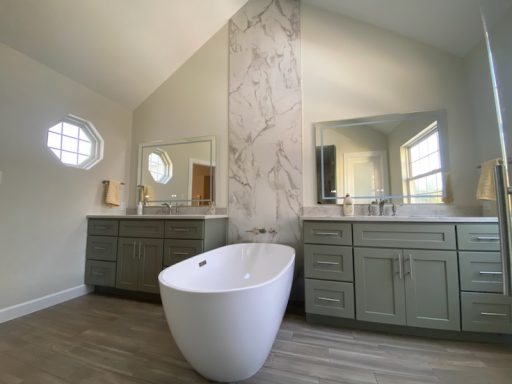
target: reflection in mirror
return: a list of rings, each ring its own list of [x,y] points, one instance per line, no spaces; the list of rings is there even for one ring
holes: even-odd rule
[[[445,151],[444,113],[440,111],[431,111],[405,114],[396,114],[316,123],[317,163],[317,180],[318,202],[324,204],[335,204],[347,194],[351,195],[357,202],[366,204],[376,200],[391,199],[400,203],[439,203],[443,202],[447,157]]]
[[[138,182],[138,195],[139,201],[143,201],[147,204],[169,201],[187,205],[196,206],[207,205],[215,200],[215,137],[200,137],[166,143],[150,144],[142,144],[139,149]]]

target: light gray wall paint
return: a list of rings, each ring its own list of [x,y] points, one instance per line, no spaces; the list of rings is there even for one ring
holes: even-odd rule
[[[84,284],[86,224],[86,215],[94,213],[120,212],[102,206],[103,179],[115,179],[129,183],[128,156],[130,148],[131,122],[131,112],[115,103],[16,51],[0,43],[0,170],[3,174],[0,192],[0,309]],[[46,147],[47,130],[68,114],[73,114],[92,122],[105,141],[104,160],[88,171],[64,166]]]
[[[478,205],[475,195],[477,180],[476,166],[478,162],[473,156],[476,145],[463,60],[456,56],[388,31],[339,15],[321,10],[304,3],[301,8],[302,37],[303,105],[304,206],[315,205],[316,179],[314,144],[314,129],[311,123],[394,113],[405,113],[443,109],[447,109],[447,133],[450,150],[450,165],[456,203],[460,205]]]
[[[168,79],[147,99],[134,111],[133,120],[133,130],[131,160],[131,176],[133,181],[129,189],[135,192],[137,179],[138,150],[139,144],[160,141],[164,143],[186,138],[215,135],[216,139],[216,180],[218,180],[216,192],[216,205],[220,207],[227,207],[227,170],[228,82],[228,30],[227,25],[220,30],[181,67]],[[135,206],[135,193],[131,193],[130,206]]]

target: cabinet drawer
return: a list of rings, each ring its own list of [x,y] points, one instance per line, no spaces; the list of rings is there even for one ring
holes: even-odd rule
[[[343,281],[353,281],[353,262],[352,247],[325,245],[304,244],[304,258],[305,278],[312,278]]]
[[[115,286],[116,262],[101,261],[91,260],[86,260],[85,283],[87,284],[103,286],[113,287]]]
[[[406,224],[384,223],[382,224],[354,224],[354,244],[360,246],[382,247],[405,248],[430,249],[438,249],[440,250],[456,248],[455,233],[455,228],[453,225],[439,224]]]
[[[110,261],[116,261],[117,253],[117,237],[97,236],[88,236],[87,239],[86,258],[88,259]]]
[[[486,293],[481,293],[461,292],[462,329],[466,331],[504,333],[512,333],[512,298],[498,294]]]
[[[303,227],[304,243],[311,243],[333,245],[352,245],[352,229],[351,224],[335,222],[315,221],[305,221]]]
[[[118,227],[119,223],[118,220],[91,219],[88,219],[88,235],[111,236],[118,236]]]
[[[352,283],[325,281],[310,279],[305,279],[306,310],[307,313],[354,319],[354,289]]]
[[[463,225],[457,225],[458,248],[462,250],[500,251],[499,230],[498,225],[494,224],[465,224]]]
[[[184,239],[203,239],[203,226],[204,222],[201,220],[169,220],[165,222],[165,238]]]
[[[503,287],[502,284],[503,279],[502,272],[501,256],[499,252],[459,252],[459,264],[461,283],[461,289],[465,291],[490,292],[502,292]]]
[[[203,240],[186,240],[170,239],[166,239],[164,247],[164,256],[163,263],[164,267],[172,265],[179,262],[203,252]]]
[[[157,238],[163,238],[164,230],[164,220],[147,220],[121,220],[119,227],[119,236],[124,237],[134,237]]]

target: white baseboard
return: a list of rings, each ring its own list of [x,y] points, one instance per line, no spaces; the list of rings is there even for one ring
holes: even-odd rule
[[[81,285],[48,295],[32,300],[5,308],[0,310],[0,323],[8,321],[61,303],[89,293],[93,291],[93,286]]]

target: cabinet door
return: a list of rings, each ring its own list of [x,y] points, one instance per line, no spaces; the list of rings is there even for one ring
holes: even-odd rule
[[[457,255],[454,251],[403,250],[407,316],[407,325],[412,326],[450,330],[460,330],[460,312],[457,261]]]
[[[397,249],[363,248],[354,248],[354,260],[356,303],[356,319],[360,320],[393,324],[405,324],[406,320],[405,313],[405,295],[403,278],[403,272],[401,264],[402,256],[402,251]]]
[[[158,275],[162,269],[163,263],[163,240],[159,239],[140,239],[140,260],[138,274],[138,290],[141,291],[155,293],[159,293]]]
[[[116,278],[116,287],[121,289],[132,290],[137,290],[138,278],[139,254],[139,249],[140,239],[134,238],[119,238],[118,243],[117,269]]]

